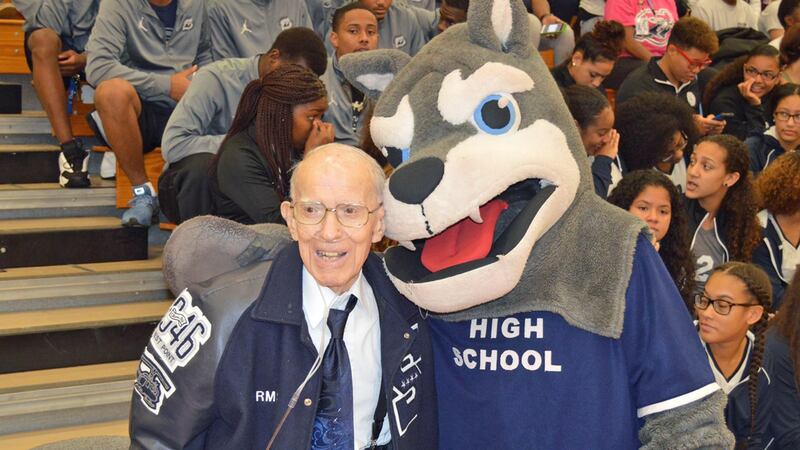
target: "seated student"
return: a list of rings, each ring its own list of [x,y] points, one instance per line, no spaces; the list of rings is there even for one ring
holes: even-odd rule
[[[122,216],[122,225],[147,227],[157,220],[159,208],[156,192],[145,173],[143,154],[160,146],[164,129],[172,111],[190,84],[190,78],[199,67],[211,62],[210,43],[204,21],[206,4],[199,0],[180,0],[180,8],[177,0],[104,0],[101,4],[93,31],[87,45],[88,59],[86,70],[88,81],[97,88],[95,98],[96,112],[89,115],[89,121],[96,135],[110,146],[119,164],[130,180],[134,196],[130,203],[131,207]]]
[[[787,152],[796,151],[800,143],[800,85],[792,84],[785,84],[776,88],[771,96],[774,107],[773,117],[776,124],[762,134],[749,137],[745,142],[750,152],[750,169],[756,176],[779,156]]]
[[[606,0],[579,0],[579,8],[577,16],[579,20],[580,35],[582,36],[593,31],[596,24],[603,19],[605,12]]]
[[[230,58],[210,64],[196,73],[191,84],[171,115],[164,131],[161,152],[167,164],[159,179],[160,204],[162,211],[171,222],[178,224],[193,217],[210,213],[212,208],[209,186],[208,167],[209,162],[218,149],[230,126],[244,88],[249,82],[260,78],[268,72],[283,64],[289,63],[302,65],[321,75],[325,72],[327,55],[324,45],[318,36],[308,28],[294,27],[280,33],[267,53],[249,58]]]
[[[683,151],[692,147],[699,137],[695,122],[692,117],[692,110],[683,102],[671,95],[657,92],[646,92],[617,105],[615,127],[621,136],[619,150],[624,175],[629,171],[655,168],[669,177],[682,193],[686,191],[686,163]]]
[[[783,35],[784,31],[783,26],[780,21],[778,15],[778,9],[781,3],[781,0],[774,0],[764,7],[759,16],[758,21],[758,29],[771,40],[776,39]]]
[[[755,185],[763,209],[759,216],[764,232],[764,238],[754,252],[752,261],[763,268],[770,276],[775,296],[775,308],[779,308],[779,302],[788,283],[793,277],[800,260],[800,153],[794,152],[782,155],[766,168],[756,180]]]
[[[729,397],[725,412],[726,424],[736,437],[736,448],[761,449],[768,447],[771,439],[769,427],[773,397],[771,388],[772,364],[769,356],[765,354],[765,335],[772,294],[768,278],[764,272],[753,264],[741,262],[729,262],[714,269],[705,286],[703,293],[696,296],[694,304],[698,320],[698,332],[708,355],[710,365],[718,384]]]
[[[338,143],[314,150],[293,170],[290,198],[280,206],[294,242],[270,247],[269,258],[242,270],[224,274],[185,289],[156,328],[141,357],[132,400],[130,426],[131,449],[381,449],[434,450],[438,444],[436,398],[430,330],[421,310],[400,295],[388,279],[380,257],[370,253],[370,246],[382,239],[384,228],[383,192],[384,178],[381,169],[361,151]],[[293,410],[286,407],[293,395],[301,400]],[[179,249],[174,252],[179,261],[189,259]],[[219,236],[224,236],[225,224],[220,224]]]
[[[771,323],[767,335],[765,352],[770,356],[773,369],[771,373],[773,380],[771,386],[773,393],[771,429],[774,440],[772,448],[779,450],[792,450],[800,448],[800,287],[800,269],[795,274],[784,294],[780,308]]]
[[[705,21],[714,31],[718,31],[729,28],[748,28],[757,29],[758,23],[758,12],[753,7],[744,0],[699,0],[692,7],[692,16]]]
[[[744,56],[725,66],[706,86],[703,100],[708,112],[715,115],[724,114],[726,124],[723,132],[744,140],[750,135],[763,133],[769,120],[767,111],[770,103],[770,94],[775,86],[780,82],[779,52],[772,46],[765,44],[753,48]]]
[[[88,174],[88,153],[79,139],[75,139],[69,119],[71,105],[86,64],[87,57],[85,49],[99,6],[99,0],[41,1],[37,3],[22,3],[21,10],[26,14],[24,46],[26,59],[32,72],[33,86],[50,122],[53,132],[61,147],[59,158],[59,183],[62,187],[81,188],[90,186]]]
[[[266,52],[272,45],[279,33],[293,27],[303,27],[312,28],[313,24],[305,2],[297,0],[271,0],[266,2],[262,0],[208,0],[208,25],[212,43],[212,56],[215,61],[225,58],[238,58],[255,56]]]
[[[397,49],[413,56],[426,44],[435,33],[437,23],[435,14],[431,11],[424,10],[410,5],[403,1],[387,0],[355,0],[361,5],[372,11],[378,21],[378,32],[379,38],[378,47],[382,49]],[[333,53],[331,48],[328,53]]]
[[[582,35],[577,42],[571,58],[560,65],[552,69],[551,72],[557,84],[563,88],[575,84],[595,87],[605,94],[605,89],[602,85],[604,80],[611,72],[621,50],[625,35],[623,25],[613,21],[599,21],[592,32]]]
[[[610,203],[628,211],[635,216],[641,218],[648,226],[653,234],[654,244],[670,275],[691,312],[694,292],[694,276],[695,272],[694,261],[690,248],[688,222],[682,196],[671,180],[656,170],[637,170],[626,175],[607,198]]]
[[[595,192],[604,199],[622,178],[622,173],[619,165],[616,161],[618,157],[619,133],[613,128],[614,122],[614,113],[606,97],[593,88],[580,85],[573,85],[563,90],[565,101],[579,129],[581,139],[591,163]]]
[[[771,18],[765,19],[764,28],[768,29],[769,33],[765,32],[771,40],[769,44],[776,48],[780,49],[783,37],[788,29],[797,24],[800,24],[800,0],[776,0],[766,7],[761,17],[769,11]]]
[[[787,30],[785,35],[782,37],[782,41],[780,47],[780,60],[782,69],[781,76],[781,83],[800,84],[800,22]]]
[[[320,121],[328,105],[326,89],[315,73],[301,66],[286,64],[249,83],[243,93],[231,126],[211,166],[215,215],[245,224],[264,223],[283,223],[279,204],[289,198],[289,180],[293,164],[300,160],[305,152],[318,146],[333,142],[334,136],[332,125]]]
[[[761,240],[761,228],[758,222],[756,198],[750,175],[747,149],[742,142],[730,135],[704,137],[691,154],[687,174],[686,204],[692,236],[692,249],[696,262],[696,280],[699,292],[701,292],[713,268],[731,260],[740,261],[750,261],[754,250]]]
[[[652,58],[648,64],[633,71],[623,82],[616,95],[616,102],[621,103],[642,92],[663,92],[680,98],[696,111],[695,119],[702,135],[719,134],[725,126],[724,121],[714,120],[713,115],[704,115],[702,105],[702,86],[698,82],[698,74],[712,62],[709,56],[718,50],[718,40],[716,34],[701,20],[691,17],[685,17],[676,23],[671,32],[666,50],[660,59]]]
[[[351,53],[377,49],[378,42],[378,24],[375,15],[367,8],[358,3],[351,3],[335,11],[332,20],[332,26],[329,39],[335,50],[334,56],[328,59],[328,67],[322,79],[328,92],[329,104],[323,120],[334,125],[336,142],[352,145],[356,145],[365,123],[364,119],[367,100],[364,95],[347,81],[339,68],[338,61],[343,56]]]
[[[607,85],[609,88],[618,89],[622,83],[632,71],[648,62],[652,59],[660,57],[665,53],[669,36],[673,27],[679,18],[675,2],[671,0],[657,0],[649,2],[644,2],[640,0],[606,0],[604,11],[604,20],[613,20],[622,24],[625,29],[625,41],[623,45],[623,52]]]

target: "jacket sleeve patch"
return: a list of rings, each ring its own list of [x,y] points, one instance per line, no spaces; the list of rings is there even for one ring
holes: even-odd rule
[[[162,404],[165,399],[170,397],[176,390],[174,383],[149,351],[145,349],[144,353],[140,360],[140,364],[137,373],[134,389],[139,396],[145,407],[154,414],[158,415]]]
[[[200,348],[211,337],[212,325],[199,307],[193,305],[193,299],[188,290],[184,290],[176,300],[159,323],[154,331],[150,341],[151,346],[167,367],[170,372],[174,372],[177,367],[185,367],[194,357],[199,352]]]

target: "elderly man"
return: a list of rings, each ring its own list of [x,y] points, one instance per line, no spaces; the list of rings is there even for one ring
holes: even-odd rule
[[[291,200],[280,206],[293,240],[268,261],[220,276],[182,293],[159,324],[142,356],[136,382],[131,417],[131,448],[311,448],[361,449],[372,444],[400,449],[431,449],[437,446],[434,387],[429,333],[418,309],[401,297],[387,278],[379,257],[370,254],[370,245],[382,239],[384,227],[382,201],[383,171],[372,159],[358,149],[340,144],[332,144],[312,150],[292,173]]]

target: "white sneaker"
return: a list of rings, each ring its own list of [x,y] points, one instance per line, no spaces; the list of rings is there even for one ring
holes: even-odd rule
[[[116,170],[116,157],[114,153],[110,151],[104,152],[100,168],[100,174],[101,178],[106,179],[111,179],[115,178]]]

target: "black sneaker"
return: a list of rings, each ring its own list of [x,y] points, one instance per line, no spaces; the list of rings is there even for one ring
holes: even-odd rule
[[[90,186],[90,181],[88,175],[88,170],[89,154],[83,147],[81,141],[75,139],[61,145],[61,151],[59,155],[59,182],[60,186],[68,188],[85,188]]]

